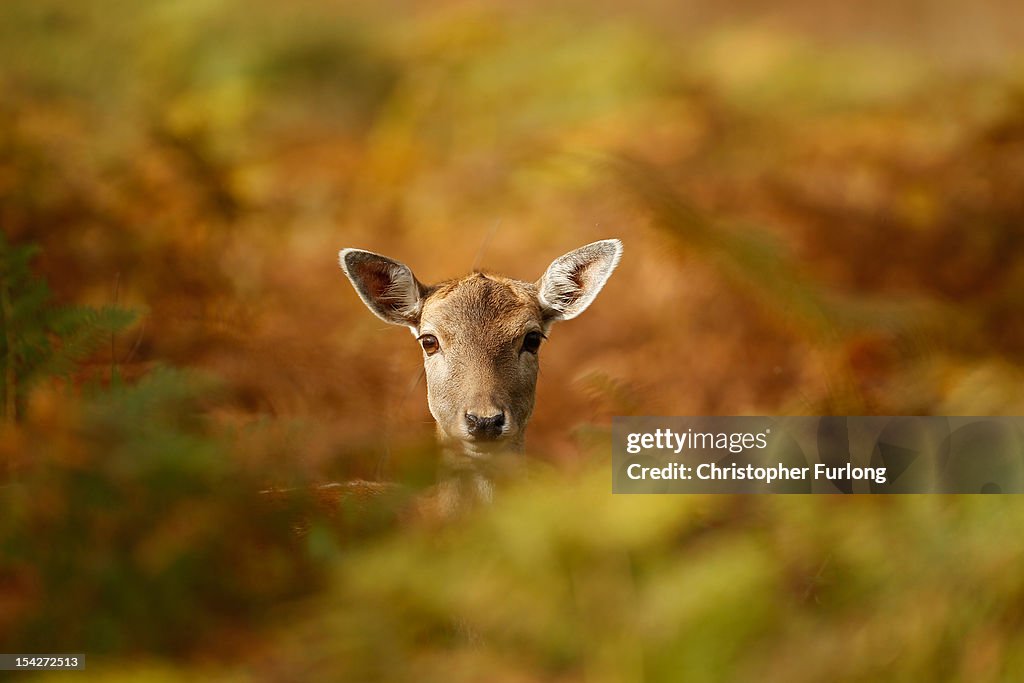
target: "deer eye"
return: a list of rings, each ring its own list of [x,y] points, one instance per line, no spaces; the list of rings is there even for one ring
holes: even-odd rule
[[[536,354],[544,338],[542,333],[535,331],[531,331],[525,335],[522,348],[522,351],[534,354]]]
[[[429,356],[434,354],[441,349],[436,336],[429,334],[423,334],[418,339],[425,353]]]

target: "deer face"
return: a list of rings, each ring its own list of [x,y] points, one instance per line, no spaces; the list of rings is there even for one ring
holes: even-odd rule
[[[370,310],[386,322],[408,326],[422,348],[430,412],[437,423],[439,436],[444,445],[457,446],[465,455],[477,457],[499,450],[518,450],[522,447],[524,431],[534,407],[540,348],[553,322],[574,318],[590,304],[605,283],[621,256],[621,243],[613,239],[586,245],[555,260],[535,284],[479,272],[431,286],[421,284],[406,265],[373,253],[349,248],[340,253],[341,266]]]
[[[437,287],[425,300],[417,332],[423,350],[429,407],[444,440],[461,442],[473,452],[491,450],[495,446],[518,446],[533,409],[538,368],[539,348],[549,325],[539,304],[536,286],[478,273]]]

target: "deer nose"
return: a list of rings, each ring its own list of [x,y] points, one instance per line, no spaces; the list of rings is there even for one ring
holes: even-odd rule
[[[468,412],[465,413],[465,421],[469,435],[475,438],[485,440],[495,439],[501,436],[502,430],[505,424],[505,413],[502,411],[496,414],[488,416],[482,416]]]

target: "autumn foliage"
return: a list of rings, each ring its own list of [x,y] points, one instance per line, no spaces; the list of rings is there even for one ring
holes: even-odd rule
[[[1018,680],[1022,672],[1020,504],[1012,498],[612,497],[606,469],[610,416],[733,414],[1023,414],[1024,396],[1024,80],[1020,9],[1011,3],[928,2],[913,11],[876,1],[831,11],[812,3],[483,3],[214,1],[122,3],[15,0],[0,7],[0,362],[4,420],[0,432],[0,651],[86,652],[96,680],[195,679],[418,681]],[[460,275],[476,266],[533,281],[556,255],[608,236],[624,241],[623,261],[594,305],[580,318],[556,327],[542,350],[537,410],[527,438],[532,474],[489,507],[445,528],[418,524],[408,512],[433,479],[436,461],[414,340],[368,314],[337,267],[338,249],[358,246],[405,261],[425,283]],[[384,495],[324,498],[318,486],[355,480],[396,485]]]

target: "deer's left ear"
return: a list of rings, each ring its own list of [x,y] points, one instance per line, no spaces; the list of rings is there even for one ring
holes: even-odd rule
[[[586,245],[564,255],[552,262],[538,283],[540,302],[546,315],[552,319],[567,320],[576,317],[588,307],[603,287],[618,263],[622,253],[622,243],[616,239],[608,239]]]

